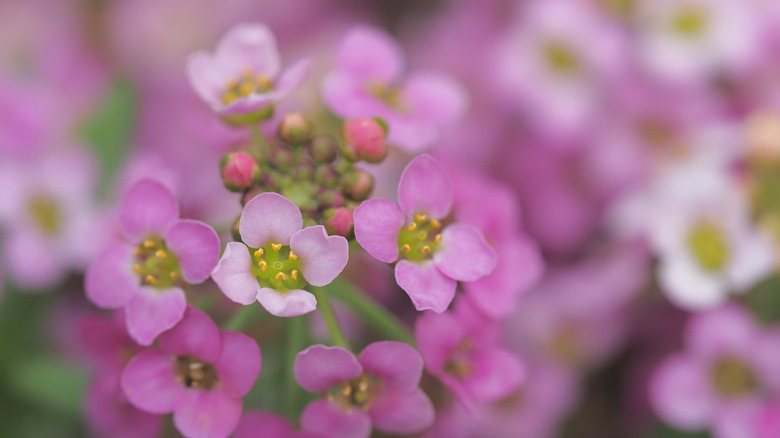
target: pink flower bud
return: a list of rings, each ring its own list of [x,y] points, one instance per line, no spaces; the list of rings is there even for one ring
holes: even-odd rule
[[[373,177],[365,171],[353,168],[344,174],[342,178],[342,188],[345,195],[355,201],[361,201],[367,199],[373,189],[374,184]]]
[[[253,185],[259,180],[260,172],[260,168],[256,160],[250,155],[245,152],[240,151],[226,154],[221,161],[221,173],[224,185],[229,190],[237,192],[244,191]]]
[[[340,235],[346,237],[352,233],[354,224],[353,215],[352,211],[344,207],[340,207],[336,208],[331,208],[325,211],[323,215],[323,222],[325,227],[329,234]]]
[[[377,163],[383,160],[387,156],[388,150],[385,140],[385,131],[380,123],[373,119],[367,118],[359,118],[346,121],[341,128],[347,144],[354,148],[359,158],[371,163]]]
[[[278,128],[277,135],[280,140],[292,146],[298,146],[308,141],[311,136],[313,128],[310,121],[300,113],[290,113],[285,115]]]

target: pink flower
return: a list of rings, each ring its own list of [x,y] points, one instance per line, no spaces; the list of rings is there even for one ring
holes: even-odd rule
[[[302,289],[308,284],[323,286],[330,283],[342,272],[348,260],[348,243],[343,236],[329,236],[322,225],[302,228],[303,220],[299,208],[285,197],[277,193],[267,192],[257,196],[246,204],[240,218],[239,231],[243,242],[230,242],[212,273],[215,282],[227,297],[236,302],[247,305],[257,301],[273,315],[288,317],[309,313],[317,307],[314,295]]]
[[[525,377],[525,369],[517,357],[498,345],[499,326],[497,322],[489,320],[481,315],[467,301],[461,300],[456,303],[455,311],[439,314],[427,312],[417,320],[415,332],[421,353],[425,361],[426,370],[437,378],[454,393],[470,411],[476,404],[497,401],[509,395],[521,385]]]
[[[89,426],[96,436],[100,437],[133,438],[151,438],[158,437],[162,428],[162,418],[157,415],[143,411],[130,404],[120,386],[119,370],[98,375],[88,388],[85,397],[85,416]]]
[[[410,152],[420,151],[430,146],[438,139],[441,129],[454,122],[465,112],[467,99],[465,92],[460,84],[441,74],[429,72],[416,72],[403,79],[404,62],[402,50],[392,38],[379,28],[359,26],[350,30],[342,39],[337,51],[337,69],[329,74],[323,83],[323,97],[328,106],[334,113],[343,118],[364,117],[380,117],[389,124],[388,143],[396,145]]]
[[[160,336],[158,348],[149,348],[130,360],[121,375],[121,386],[129,401],[138,408],[151,413],[164,414],[172,412],[175,426],[185,437],[228,437],[238,425],[242,410],[242,398],[252,387],[261,369],[261,352],[255,341],[242,333],[230,331],[220,331],[210,318],[203,312],[189,305],[180,323]]]
[[[492,272],[498,262],[496,252],[487,242],[479,228],[463,223],[454,223],[442,229],[440,221],[450,213],[453,200],[453,190],[449,175],[442,165],[430,155],[425,154],[412,159],[402,174],[398,189],[399,205],[384,199],[372,199],[364,202],[354,211],[355,235],[359,244],[375,258],[386,263],[396,262],[395,277],[398,284],[409,295],[417,310],[430,309],[440,313],[447,309],[454,296],[457,281],[475,281]]]
[[[686,330],[685,342],[687,349],[666,359],[656,371],[649,388],[650,400],[659,418],[678,429],[689,431],[710,428],[715,438],[733,438],[746,435],[735,435],[729,432],[735,425],[743,423],[755,413],[756,407],[766,401],[767,394],[777,393],[780,388],[780,379],[777,372],[780,367],[780,332],[760,329],[746,310],[734,305],[726,305],[716,310],[695,315],[691,319]]]
[[[309,66],[309,60],[299,61],[287,70],[280,73],[281,63],[274,36],[266,25],[257,24],[241,24],[234,27],[220,40],[213,55],[198,51],[188,59],[187,71],[191,84],[197,93],[215,112],[233,122],[241,123],[270,117],[275,103],[299,87],[304,80]]]
[[[407,434],[421,431],[433,423],[434,415],[432,403],[426,395],[418,386],[423,367],[422,358],[414,349],[403,343],[387,341],[373,343],[366,347],[357,358],[344,348],[313,345],[297,355],[294,367],[295,378],[306,391],[322,393],[324,397],[309,404],[302,413],[301,422],[304,430],[326,431],[330,437],[348,438],[367,438],[373,427],[380,431],[395,434]]]
[[[88,298],[99,307],[110,309],[124,308],[129,335],[141,345],[150,345],[158,335],[176,325],[181,319],[186,307],[186,298],[182,287],[186,284],[199,284],[207,279],[219,256],[219,239],[213,229],[203,222],[179,218],[179,208],[172,194],[158,182],[151,180],[142,180],[131,188],[125,197],[120,208],[119,222],[122,239],[109,246],[98,259],[93,262],[86,272],[85,291]]]
[[[327,435],[312,431],[298,431],[294,429],[286,419],[280,416],[269,412],[259,411],[251,411],[244,414],[238,426],[233,434],[233,438],[256,438],[260,436],[264,438],[325,438]]]

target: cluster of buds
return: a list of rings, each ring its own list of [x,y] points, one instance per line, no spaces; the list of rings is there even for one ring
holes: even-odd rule
[[[300,113],[288,113],[282,120],[278,127],[275,140],[268,144],[252,145],[245,150],[228,153],[221,161],[221,173],[225,187],[232,191],[243,193],[242,205],[262,192],[278,192],[293,202],[302,210],[305,226],[323,224],[329,233],[349,237],[353,235],[353,211],[361,202],[369,197],[373,189],[374,183],[372,176],[364,170],[354,167],[357,162],[379,163],[387,157],[388,149],[385,142],[386,126],[377,119],[361,118],[346,120],[342,126],[343,143],[329,134],[315,133],[312,123]]]

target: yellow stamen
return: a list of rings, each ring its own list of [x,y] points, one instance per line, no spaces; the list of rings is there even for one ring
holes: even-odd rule
[[[154,247],[155,245],[154,241],[150,240],[144,240],[142,244],[143,244],[143,247],[149,249]]]
[[[427,219],[427,215],[425,214],[419,214],[415,216],[416,220],[420,222],[425,222]]]
[[[271,243],[271,246],[273,250],[278,251],[281,249],[282,245],[281,243]]]
[[[417,227],[417,223],[413,221],[408,227],[407,229],[410,231],[414,231]]]
[[[142,250],[140,246],[136,246],[134,250],[134,255],[137,256],[141,254]]]
[[[262,260],[258,262],[258,267],[260,267],[262,271],[265,271],[267,268],[267,262],[264,260]]]
[[[290,275],[293,280],[297,280],[298,278],[298,271],[296,270],[292,270]]]
[[[254,256],[256,257],[260,257],[263,256],[264,252],[264,249],[262,248],[260,248],[254,252]]]
[[[238,95],[235,93],[228,91],[229,92],[225,92],[222,96],[222,99],[223,103],[228,104],[232,103],[234,101],[238,98]]]
[[[298,256],[291,250],[288,256],[288,259],[291,260],[297,260]]]
[[[284,280],[286,279],[286,275],[282,272],[280,272],[276,274],[275,277],[276,280]]]
[[[171,271],[169,275],[171,280],[176,281],[178,278],[178,273],[174,271]]]
[[[431,250],[430,246],[426,245],[425,245],[421,248],[420,252],[423,254],[427,254],[431,252]]]
[[[133,267],[133,269],[136,274],[140,274],[141,272],[141,265],[139,264],[134,264]]]
[[[258,87],[262,90],[265,90],[271,87],[271,82],[269,78],[267,76],[263,75],[258,75],[256,78],[256,83]]]
[[[252,84],[245,82],[240,85],[239,90],[239,95],[244,96],[246,96],[250,94],[254,91],[254,88]]]
[[[441,227],[441,223],[437,220],[435,219],[431,219],[430,222],[431,226],[432,226],[437,229]]]
[[[150,284],[156,284],[157,282],[157,280],[153,275],[149,274],[150,275],[146,275],[144,279],[145,283]]]
[[[155,256],[158,258],[165,258],[167,257],[167,253],[163,250],[162,249],[158,249],[155,253]]]
[[[436,244],[438,244],[440,243],[442,239],[442,235],[440,234],[436,234],[434,240]]]
[[[401,248],[403,252],[409,253],[411,250],[411,248],[409,244],[404,244]]]

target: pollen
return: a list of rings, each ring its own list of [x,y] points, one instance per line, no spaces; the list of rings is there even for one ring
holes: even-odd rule
[[[423,254],[428,254],[431,252],[431,248],[429,245],[425,245],[421,248],[420,252]]]
[[[283,272],[279,272],[275,275],[275,279],[278,280],[286,280],[286,276]]]
[[[134,264],[133,267],[133,269],[136,274],[140,274],[142,269],[142,268],[140,264]]]
[[[441,242],[442,238],[442,234],[436,234],[434,240],[436,244],[442,243]]]
[[[415,222],[413,221],[408,227],[407,229],[410,231],[414,231],[417,227],[417,222]]]
[[[155,256],[162,259],[167,257],[167,253],[163,250],[162,249],[158,249],[155,253]]]
[[[263,271],[265,271],[266,270],[268,265],[266,261],[264,260],[262,260],[258,262],[258,267]]]
[[[420,222],[425,222],[427,219],[427,215],[425,214],[419,214],[415,216],[415,219]]]
[[[404,252],[409,253],[411,250],[411,246],[408,244],[404,244],[401,248]]]
[[[293,280],[297,280],[298,278],[298,271],[296,270],[292,270],[290,275]]]
[[[156,284],[157,282],[157,278],[150,274],[144,277],[144,282],[148,284]]]
[[[144,248],[145,248],[149,249],[154,248],[155,244],[154,241],[150,240],[144,240],[142,244]]]
[[[273,250],[278,251],[281,249],[282,245],[281,243],[271,243],[271,246]]]
[[[263,248],[259,248],[254,252],[254,256],[256,257],[260,257],[263,256],[264,252],[264,250]]]
[[[178,273],[174,271],[171,271],[169,275],[171,280],[176,281],[178,278]]]
[[[298,256],[291,250],[288,256],[288,259],[291,260],[297,260]]]
[[[243,96],[247,96],[253,92],[254,88],[252,84],[244,82],[239,87],[239,95],[243,97]]]
[[[140,246],[136,246],[134,249],[134,254],[135,256],[139,256],[141,254],[142,250]]]
[[[437,229],[441,227],[441,223],[437,220],[435,219],[431,219],[430,222],[431,226],[432,226]]]

